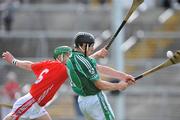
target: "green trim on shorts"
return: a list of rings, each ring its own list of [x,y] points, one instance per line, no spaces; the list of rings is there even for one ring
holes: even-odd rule
[[[97,95],[100,103],[101,105],[102,110],[103,108],[104,115],[106,119],[107,120],[115,120],[115,118],[112,112],[109,108],[107,103],[108,101],[107,102],[102,92],[99,92]]]

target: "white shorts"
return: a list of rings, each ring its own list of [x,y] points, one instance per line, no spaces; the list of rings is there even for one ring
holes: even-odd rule
[[[87,120],[113,120],[115,119],[114,114],[110,106],[110,104],[109,104],[105,95],[103,92],[99,92],[98,94],[89,96],[79,96],[78,99],[79,106],[84,116]]]
[[[39,106],[38,103],[35,102],[21,117],[23,119],[33,119],[38,118],[46,114],[47,114],[47,112],[44,107]],[[14,103],[11,113],[12,114],[21,106],[26,102],[32,98],[31,94],[29,93],[24,96],[20,98]]]

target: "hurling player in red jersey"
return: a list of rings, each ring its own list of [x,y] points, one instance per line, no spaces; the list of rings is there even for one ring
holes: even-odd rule
[[[66,46],[59,46],[61,47],[57,47],[54,51],[54,59],[56,60],[48,60],[40,62],[34,62],[22,60],[15,59],[13,55],[9,52],[7,51],[2,54],[3,58],[5,61],[18,67],[26,70],[33,71],[36,76],[37,80],[31,87],[29,93],[24,96],[20,98],[14,103],[11,113],[10,113],[3,119],[6,120],[18,120],[21,116],[21,118],[37,120],[52,120],[48,113],[43,106],[45,106],[53,97],[57,91],[65,81],[68,78],[67,71],[65,64],[66,60],[68,59],[70,55],[72,50],[70,47]],[[103,57],[107,55],[107,51],[105,49],[101,49],[101,50],[92,55],[92,57],[96,58]]]
[[[51,120],[51,118],[47,112],[43,107],[48,102],[49,102],[60,87],[65,81],[68,77],[65,62],[68,58],[70,54],[72,49],[70,47],[64,46],[60,46],[62,47],[57,47],[54,51],[54,56],[55,60],[48,60],[40,62],[34,63],[30,61],[19,60],[15,59],[13,55],[9,52],[4,52],[2,55],[4,60],[15,65],[20,68],[31,71],[33,71],[36,76],[37,80],[31,87],[29,93],[24,96],[20,98],[14,103],[11,113],[4,118],[4,120],[17,120],[20,118],[42,120]]]

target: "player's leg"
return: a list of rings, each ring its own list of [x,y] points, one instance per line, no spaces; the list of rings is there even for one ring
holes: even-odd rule
[[[103,114],[104,115],[104,119],[103,117],[102,119],[100,115],[96,115],[101,118],[98,118],[98,120],[101,119],[105,120],[103,119],[108,120],[115,120],[115,117],[111,107],[107,99],[106,95],[102,92],[101,92],[97,94],[98,100],[99,103],[97,104],[99,111],[98,109],[99,113],[97,114]],[[95,112],[94,114],[96,114]]]
[[[3,117],[3,120],[13,120],[13,118],[10,112],[7,116],[6,115],[4,119]]]
[[[18,119],[21,115],[25,114],[23,113],[25,112],[30,108],[33,103],[34,102],[30,102],[34,100],[33,99],[31,95],[29,94],[26,95],[20,98],[15,102],[11,111],[3,120],[11,120]],[[28,104],[29,103],[31,104]],[[27,109],[24,109],[25,108]]]
[[[44,107],[39,106],[39,105],[40,104],[36,103],[30,108],[32,109],[30,109],[26,112],[26,116],[27,116],[32,120],[52,120],[50,116]]]
[[[34,101],[31,95],[29,94],[28,94],[24,96],[19,99],[14,103],[11,113],[10,113],[2,120],[14,120],[15,118],[18,119],[20,117],[22,118],[20,119],[25,119],[40,120],[52,120],[47,111],[43,107],[39,106],[36,102],[34,104]],[[18,117],[14,117],[16,114]],[[21,115],[21,116],[19,116],[19,112]],[[28,108],[26,109],[23,108]]]
[[[79,104],[79,107],[85,119],[87,120],[93,120],[93,118],[91,117],[90,113],[89,114],[87,110],[88,109],[88,106],[87,105],[88,105],[88,103],[87,100],[91,100],[86,98],[86,97],[79,96],[79,98],[78,98],[78,104]],[[89,98],[89,95],[88,98]],[[87,99],[87,100],[86,100]],[[90,104],[89,104],[90,105]]]
[[[107,100],[106,96],[102,93],[101,92],[96,95],[83,97],[81,95],[78,100],[80,108],[82,112],[87,120],[113,120],[115,119],[114,116],[113,112]]]

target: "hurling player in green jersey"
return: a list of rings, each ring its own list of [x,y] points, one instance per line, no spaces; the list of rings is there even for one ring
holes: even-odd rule
[[[79,95],[78,100],[79,106],[84,116],[87,120],[115,120],[115,117],[105,95],[102,90],[122,90],[126,88],[130,85],[135,83],[134,77],[123,72],[121,72],[107,66],[99,65],[97,64],[95,59],[91,57],[89,57],[92,52],[93,52],[94,48],[93,48],[95,40],[94,36],[92,34],[85,32],[78,32],[74,39],[75,45],[75,49],[73,50],[71,55],[69,59],[67,60],[66,65],[68,69],[68,73],[70,78],[70,84],[74,92]],[[105,74],[113,78],[115,78],[123,81],[116,83],[109,83],[111,82],[101,80],[99,73],[101,74]]]

